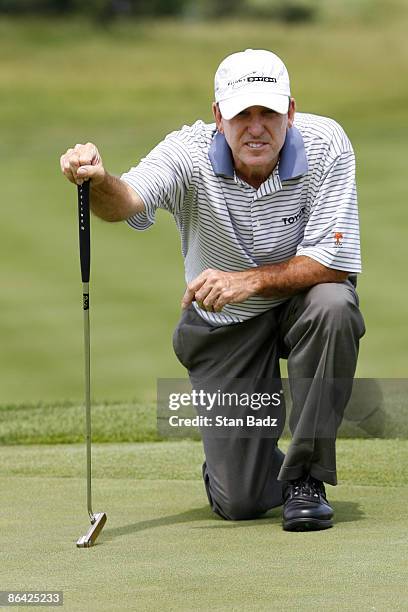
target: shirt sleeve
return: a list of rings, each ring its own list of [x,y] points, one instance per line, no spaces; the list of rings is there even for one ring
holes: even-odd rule
[[[357,273],[361,272],[360,237],[355,178],[355,160],[353,151],[350,144],[347,150],[330,160],[311,204],[309,217],[305,229],[303,238],[297,249],[297,255],[305,255],[330,268]]]
[[[179,136],[180,132],[173,132],[154,148],[139,164],[123,174],[120,178],[136,191],[143,201],[146,210],[129,218],[126,222],[133,228],[139,230],[148,229],[155,221],[155,214],[159,207],[175,215],[179,213],[183,203],[185,195],[193,176],[193,163],[191,153],[186,142]]]

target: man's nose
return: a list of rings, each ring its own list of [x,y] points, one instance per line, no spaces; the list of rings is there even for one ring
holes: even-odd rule
[[[255,117],[250,120],[248,127],[248,131],[252,136],[256,137],[260,137],[262,134],[264,130],[263,121],[262,123],[262,118],[258,117]]]

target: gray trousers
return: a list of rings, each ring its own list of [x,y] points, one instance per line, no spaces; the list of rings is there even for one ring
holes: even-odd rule
[[[177,358],[187,368],[191,381],[214,379],[224,381],[223,388],[228,389],[229,379],[280,379],[279,358],[287,358],[289,381],[293,405],[289,423],[292,438],[286,457],[278,447],[278,440],[284,425],[283,421],[274,437],[244,437],[231,430],[226,437],[203,436],[205,457],[203,476],[208,498],[213,511],[226,519],[236,520],[253,518],[282,503],[282,486],[284,481],[297,478],[309,473],[316,478],[333,485],[337,484],[335,446],[337,429],[341,422],[351,392],[358,354],[359,340],[365,332],[364,321],[360,311],[358,298],[354,285],[348,280],[342,283],[323,283],[296,295],[283,304],[245,322],[226,326],[210,326],[197,314],[192,306],[184,311],[174,333],[173,344]]]

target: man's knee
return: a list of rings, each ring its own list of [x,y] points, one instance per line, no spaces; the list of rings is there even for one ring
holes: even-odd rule
[[[266,512],[266,510],[260,508],[258,503],[243,496],[238,496],[216,503],[216,507],[213,503],[213,510],[223,518],[226,520],[230,520],[234,521],[255,519]]]
[[[206,464],[204,461],[203,468],[203,478],[209,503],[214,512],[226,520],[245,520],[255,518],[266,511],[260,507],[259,501],[255,495],[249,491],[245,491],[243,487],[239,487],[233,486],[229,487],[225,487],[225,483],[222,491],[214,490],[210,484],[210,480]]]
[[[334,329],[337,327],[343,329],[346,323],[351,323],[363,334],[364,325],[358,304],[358,298],[354,288],[348,283],[323,283],[314,286],[309,290],[305,296],[306,306],[314,320],[321,321],[330,322],[330,328]]]
[[[353,298],[353,290],[343,283],[323,283],[313,286],[306,294],[305,299],[307,305],[313,307],[315,310],[324,314],[331,314],[334,316],[350,308],[352,304],[356,305],[356,301]]]

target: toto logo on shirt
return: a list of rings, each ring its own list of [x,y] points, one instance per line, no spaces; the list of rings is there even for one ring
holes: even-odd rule
[[[296,222],[297,221],[304,215],[306,208],[307,207],[303,206],[296,215],[281,218],[284,225],[290,225]]]

